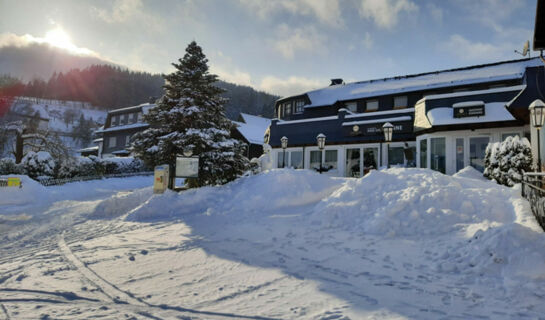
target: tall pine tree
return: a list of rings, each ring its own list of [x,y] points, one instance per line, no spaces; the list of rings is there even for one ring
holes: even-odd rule
[[[235,179],[247,168],[248,161],[244,156],[244,144],[229,136],[234,124],[226,118],[223,104],[227,101],[219,95],[224,91],[216,86],[217,76],[209,73],[208,69],[207,60],[200,46],[193,40],[186,49],[186,53],[183,58],[172,64],[177,69],[173,73],[163,76],[166,80],[165,93],[143,118],[151,127],[135,135],[132,144],[132,151],[149,165],[168,164],[174,164],[176,155],[181,154],[186,149],[191,149],[194,155],[200,156],[200,169],[198,179],[188,180],[191,186],[197,186],[223,184]]]

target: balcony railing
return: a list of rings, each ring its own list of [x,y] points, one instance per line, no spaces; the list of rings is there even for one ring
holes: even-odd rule
[[[526,198],[530,203],[532,211],[536,219],[542,228],[545,230],[545,189],[543,188],[545,183],[545,173],[525,173],[523,177],[522,186],[522,196]]]

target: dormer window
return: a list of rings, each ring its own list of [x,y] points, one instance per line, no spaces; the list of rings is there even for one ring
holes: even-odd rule
[[[367,101],[366,102],[366,112],[377,111],[379,107],[379,103],[378,100],[369,100]]]
[[[113,127],[118,125],[118,116],[116,115],[114,116],[112,116],[111,121],[111,126]]]
[[[295,112],[293,113],[303,113],[303,108],[305,103],[304,100],[297,100],[295,103]]]
[[[398,109],[407,108],[408,102],[407,96],[396,96],[398,97],[394,97],[394,109]]]
[[[291,111],[291,109],[292,105],[291,107],[291,102],[287,102],[283,104],[283,112],[284,116],[290,116],[291,114],[292,109]]]

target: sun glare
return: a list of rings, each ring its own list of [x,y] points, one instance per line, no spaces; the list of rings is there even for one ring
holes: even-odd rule
[[[67,50],[73,53],[80,54],[88,54],[86,55],[92,54],[92,51],[84,48],[80,48],[75,45],[72,41],[69,35],[62,28],[58,27],[54,29],[49,31],[48,31],[43,39],[43,42],[47,43],[53,46]]]

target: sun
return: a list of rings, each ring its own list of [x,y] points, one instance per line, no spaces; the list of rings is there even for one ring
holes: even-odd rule
[[[46,33],[44,38],[47,43],[54,46],[66,49],[71,49],[75,47],[75,46],[72,42],[70,37],[64,30],[60,28],[56,28],[56,29],[51,30]]]
[[[44,42],[52,46],[67,50],[68,51],[75,54],[89,55],[93,52],[90,50],[85,48],[81,48],[77,46],[73,43],[71,38],[68,33],[61,28],[62,27],[57,26],[56,28],[46,32],[44,37],[41,42]]]

